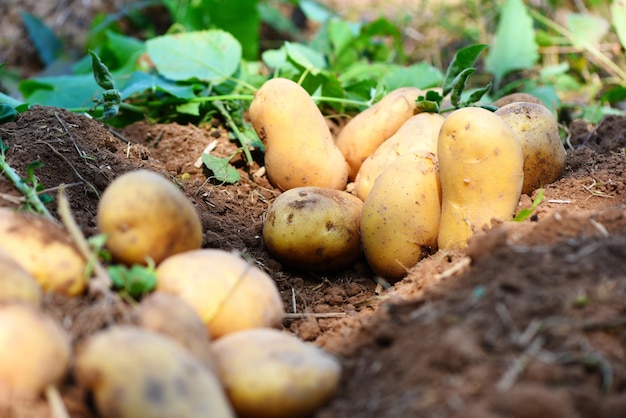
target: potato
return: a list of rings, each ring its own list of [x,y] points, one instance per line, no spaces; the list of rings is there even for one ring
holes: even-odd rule
[[[199,315],[212,337],[217,338],[232,332],[255,327],[274,327],[280,325],[285,312],[278,290],[272,278],[249,261],[245,260],[236,253],[215,249],[201,249],[171,256],[157,267],[157,291],[176,294],[192,306]]]
[[[343,155],[336,146],[327,123],[320,110],[307,92],[298,84],[285,78],[274,78],[265,82],[256,93],[249,109],[249,114],[253,127],[266,146],[264,161],[268,178],[275,187],[286,190],[296,187],[313,186],[342,190],[346,187],[348,167]]]
[[[305,343],[292,335],[274,329],[255,329],[234,333],[214,342],[212,346],[218,368],[218,373],[233,406],[239,418],[289,418],[308,417],[331,398],[337,388],[341,373],[341,365],[334,356],[309,343]]]
[[[524,157],[524,180],[522,188],[522,193],[530,195],[534,190],[557,180],[562,175],[565,165],[566,152],[559,135],[558,120],[545,106],[534,103],[524,102],[516,102],[503,106],[494,113],[502,118],[511,128],[517,136],[520,142]]]
[[[79,385],[88,389],[92,394],[100,418],[146,418],[197,417],[234,418],[233,412],[217,376],[206,368],[192,355],[178,344],[163,335],[133,326],[116,326],[90,336],[79,349],[76,361],[76,377]]]
[[[517,93],[512,93],[501,97],[493,102],[493,105],[499,108],[514,102],[528,102],[543,105],[545,108],[545,104],[540,99],[533,95],[528,93],[516,92]]]
[[[37,215],[16,212],[7,208],[0,208],[0,248],[5,252],[37,280],[44,292],[53,292],[70,296],[75,296],[83,293],[87,284],[86,262],[65,230],[59,224]]]
[[[363,161],[376,150],[380,144],[389,138],[411,117],[416,113],[416,99],[421,95],[426,94],[421,90],[414,87],[403,87],[390,92],[374,105],[358,114],[348,122],[338,135],[336,139],[337,146],[343,154],[349,165],[349,179],[354,180]]]
[[[147,259],[151,259],[157,264],[170,255],[200,248],[202,243],[202,229],[199,217],[194,207],[181,190],[161,175],[145,169],[138,169],[124,174],[113,181],[105,190],[99,202],[97,217],[97,224],[100,232],[107,235],[106,246],[116,260],[127,265],[147,263]]]
[[[361,218],[361,240],[364,253],[369,265],[375,273],[390,281],[395,281],[403,277],[409,269],[425,255],[437,247],[437,239],[440,220],[441,204],[441,191],[436,157],[431,153],[418,152],[405,154],[399,157],[388,166],[377,179],[363,206]]]
[[[355,179],[354,192],[361,200],[365,200],[374,184],[376,179],[390,163],[399,156],[407,153],[423,151],[436,155],[438,135],[444,119],[440,114],[430,113],[420,113],[410,118],[399,128],[397,132],[379,146],[362,164]]]
[[[359,228],[362,200],[346,192],[321,188],[306,187],[293,189],[283,193],[276,198],[267,212],[263,228],[263,239],[268,251],[278,260],[289,266],[319,272],[336,270],[351,266],[360,256],[360,243]]]
[[[196,311],[185,301],[177,295],[161,292],[154,292],[141,300],[138,310],[138,325],[146,329],[160,333],[179,343],[194,355],[210,370],[215,371],[215,366],[210,347],[210,334]]]
[[[491,224],[493,218],[507,220],[511,218],[519,202],[523,180],[523,155],[519,139],[502,118],[487,110],[476,107],[468,107],[453,111],[446,119],[441,128],[438,143],[439,168],[442,194],[442,209],[438,240],[439,249],[464,248],[473,232]]]
[[[34,398],[40,395],[47,386],[59,384],[68,371],[71,353],[71,348],[68,334],[53,320],[37,308],[26,304],[17,303],[0,306],[0,384],[14,392],[17,396],[27,398]]]
[[[41,302],[42,291],[40,286],[32,275],[27,272],[24,268],[8,255],[5,251],[0,249],[0,302],[13,302],[17,301],[31,304],[38,307]]]

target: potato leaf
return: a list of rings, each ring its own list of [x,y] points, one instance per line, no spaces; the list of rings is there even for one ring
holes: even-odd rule
[[[574,45],[581,47],[596,47],[608,33],[610,26],[608,22],[602,17],[589,14],[569,13],[567,16],[567,23],[568,29],[571,34]]]
[[[209,154],[203,153],[201,157],[203,163],[208,169],[212,171],[215,178],[219,181],[230,183],[235,183],[240,180],[240,176],[238,172],[230,163],[230,158],[222,158]]]
[[[531,217],[536,210],[539,205],[543,200],[544,196],[544,188],[539,189],[536,197],[533,201],[531,208],[527,208],[520,210],[516,216],[514,217],[513,221],[517,222],[521,222]]]
[[[476,44],[464,48],[457,51],[450,64],[447,69],[447,71],[443,81],[443,96],[445,96],[452,91],[455,80],[460,73],[467,69],[472,67],[474,63],[480,54],[488,45],[482,44]]]
[[[62,53],[63,46],[61,41],[49,27],[39,18],[27,12],[23,11],[20,14],[26,28],[29,36],[33,43],[43,63],[47,66],[53,63]]]

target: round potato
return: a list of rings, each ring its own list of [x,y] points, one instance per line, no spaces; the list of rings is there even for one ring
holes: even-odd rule
[[[309,343],[305,343],[294,336],[277,330],[267,329],[255,329],[234,333],[214,342],[212,346],[218,368],[218,373],[233,407],[240,418],[291,418],[308,417],[329,400],[337,388],[341,373],[341,365],[334,356]]]
[[[565,165],[566,152],[559,135],[558,120],[545,106],[534,103],[524,102],[514,102],[499,108],[495,113],[509,125],[520,141],[524,157],[524,180],[522,188],[522,193],[530,195],[534,190],[557,180],[562,175]]]
[[[12,302],[17,301],[29,303],[35,306],[40,306],[42,295],[42,291],[40,286],[34,277],[30,274],[4,251],[0,249],[0,302]]]
[[[0,384],[13,391],[16,395],[27,398],[33,398],[39,396],[47,386],[58,384],[66,374],[69,367],[71,352],[70,340],[65,330],[49,317],[43,314],[38,308],[25,304],[9,304],[0,307]]]
[[[292,189],[283,193],[277,197],[267,212],[263,228],[263,239],[268,250],[275,258],[289,266],[319,272],[336,270],[350,266],[360,257],[360,238],[359,233],[362,202],[358,197],[346,192],[321,188],[307,187]]]
[[[86,267],[86,262],[64,229],[54,222],[37,215],[16,212],[7,208],[0,208],[0,249],[4,250],[8,255],[37,280],[44,292],[53,292],[70,296],[75,296],[83,293],[87,286]]]
[[[76,377],[79,384],[89,390],[92,394],[100,418],[168,418],[175,417],[198,418],[212,417],[219,418],[235,418],[218,378],[192,355],[177,343],[158,333],[132,326],[115,326],[89,337],[79,349],[76,361]]]
[[[100,232],[107,235],[106,246],[116,260],[127,265],[147,263],[147,259],[151,259],[157,264],[170,255],[200,248],[202,243],[202,228],[198,213],[182,191],[164,177],[152,171],[142,169],[126,173],[116,179],[106,188],[99,201],[97,223]]]
[[[284,315],[284,310],[278,289],[272,278],[249,261],[245,260],[237,253],[214,249],[201,249],[171,256],[157,267],[157,291],[176,294],[192,306],[201,318],[213,338],[218,338],[229,333],[249,328],[264,327],[276,327],[280,324]]]

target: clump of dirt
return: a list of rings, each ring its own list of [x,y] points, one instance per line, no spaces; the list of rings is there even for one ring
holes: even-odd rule
[[[132,169],[147,168],[169,177],[180,186],[199,212],[204,232],[203,246],[231,250],[245,254],[276,280],[287,312],[283,328],[340,356],[345,367],[340,392],[316,417],[397,417],[401,416],[524,417],[558,416],[618,417],[626,404],[626,331],[626,275],[621,267],[626,259],[625,118],[608,117],[594,127],[572,124],[565,172],[560,180],[545,187],[545,196],[532,218],[521,223],[504,222],[477,234],[466,251],[438,252],[414,265],[403,280],[388,288],[372,273],[363,259],[347,270],[322,276],[286,268],[266,253],[261,236],[264,213],[279,192],[258,172],[263,163],[260,152],[249,166],[241,155],[234,162],[243,178],[238,184],[218,184],[197,161],[205,147],[215,142],[214,155],[229,156],[236,148],[218,120],[202,126],[137,123],[117,132],[87,117],[48,107],[33,107],[14,122],[0,126],[8,163],[24,178],[32,161],[44,164],[33,172],[45,189],[65,184],[72,210],[86,237],[98,233],[95,221],[99,196],[114,178]],[[71,299],[48,295],[44,308],[69,328],[74,342],[106,326],[133,321],[133,308],[121,300],[102,300],[88,296]],[[70,375],[60,390],[73,417],[93,417],[82,391],[74,385]],[[6,178],[0,177],[0,206],[21,207],[25,202]],[[47,416],[45,400],[28,408],[34,417]],[[5,416],[23,416],[23,406],[12,406]],[[521,198],[520,208],[530,207],[537,193]],[[55,199],[48,206],[56,217]],[[56,189],[45,192],[54,197]]]

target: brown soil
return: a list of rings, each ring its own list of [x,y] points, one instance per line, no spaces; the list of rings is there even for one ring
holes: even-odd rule
[[[607,117],[594,128],[579,120],[571,125],[566,169],[563,178],[545,188],[545,198],[532,218],[522,223],[501,223],[477,234],[466,251],[438,252],[411,268],[406,278],[389,288],[380,285],[363,260],[346,270],[323,276],[287,269],[266,253],[261,237],[263,215],[278,193],[257,171],[263,163],[261,154],[252,168],[235,161],[243,180],[234,186],[209,182],[207,173],[193,165],[207,144],[217,139],[216,155],[228,155],[236,148],[219,122],[203,126],[134,124],[114,135],[97,121],[56,108],[34,107],[13,123],[0,125],[0,137],[8,145],[7,162],[23,175],[34,160],[44,164],[34,172],[44,188],[65,184],[73,212],[87,237],[97,233],[95,218],[99,195],[114,178],[136,168],[149,168],[170,177],[180,185],[201,216],[204,233],[203,246],[239,251],[253,258],[278,284],[288,314],[283,328],[340,356],[344,366],[342,385],[334,399],[316,414],[316,418],[363,417],[618,417],[626,411],[626,275],[622,266],[626,259],[626,118]],[[122,302],[113,305],[85,296],[69,300],[56,296],[47,296],[44,307],[67,326],[75,342],[103,327],[132,320],[132,307]],[[69,377],[60,390],[73,417],[93,417],[82,391]],[[0,416],[47,417],[45,400],[32,405],[10,404],[0,411]],[[0,177],[0,206],[21,206],[23,200],[6,178]],[[529,207],[534,196],[522,196],[520,207]],[[56,217],[55,201],[48,206]]]

